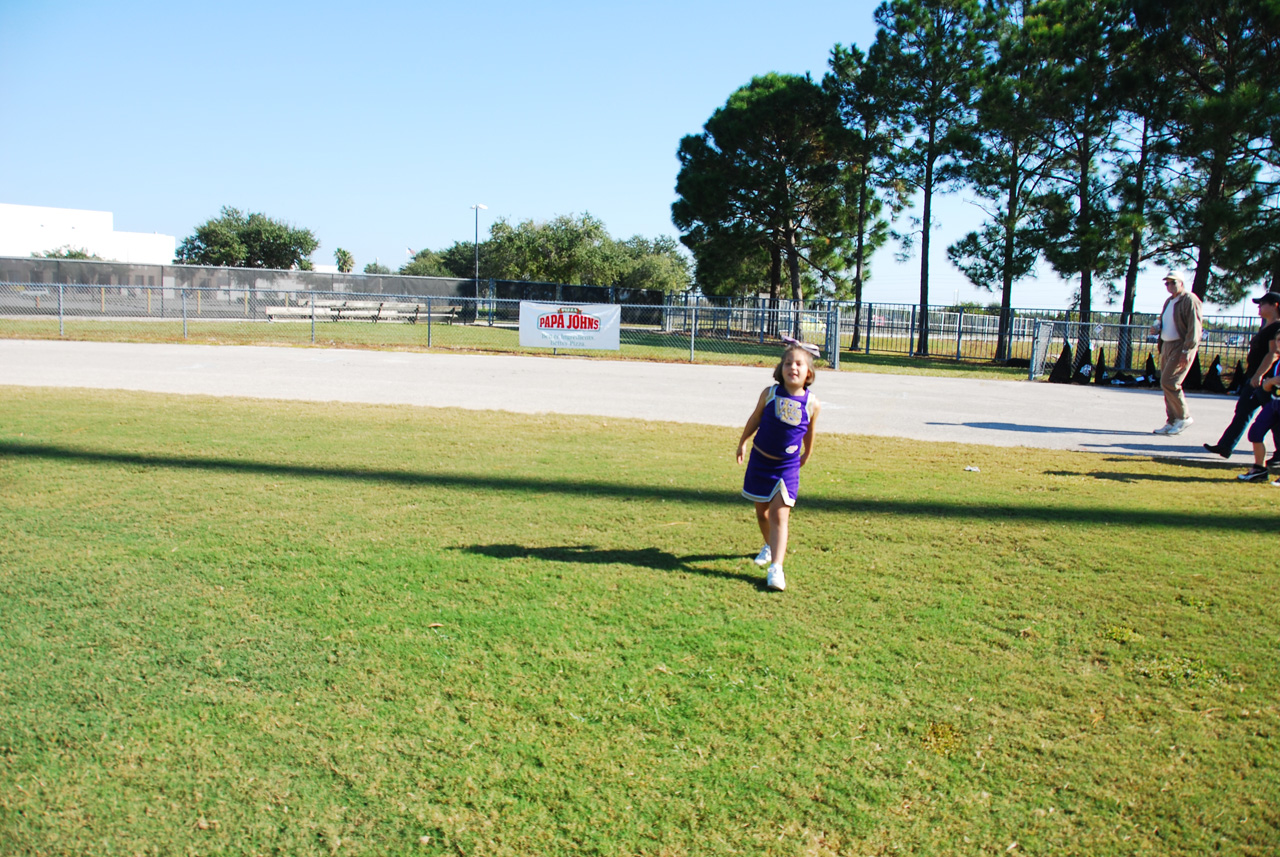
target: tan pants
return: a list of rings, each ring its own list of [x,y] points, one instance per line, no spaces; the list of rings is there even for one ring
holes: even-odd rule
[[[1161,385],[1165,399],[1167,421],[1183,420],[1188,417],[1188,413],[1182,385],[1195,358],[1196,350],[1185,356],[1185,362],[1182,361],[1181,340],[1162,341],[1160,353],[1161,373]]]

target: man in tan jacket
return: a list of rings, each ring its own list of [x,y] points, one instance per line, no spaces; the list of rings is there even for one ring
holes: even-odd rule
[[[1153,432],[1162,435],[1178,435],[1193,422],[1187,408],[1182,385],[1195,358],[1202,331],[1200,299],[1188,290],[1183,274],[1172,270],[1163,279],[1170,296],[1166,301],[1159,317],[1151,329],[1160,336],[1160,354],[1161,386],[1164,392],[1167,423]]]

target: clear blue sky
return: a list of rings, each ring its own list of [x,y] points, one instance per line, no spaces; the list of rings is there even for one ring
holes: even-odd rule
[[[322,242],[314,261],[331,265],[336,246],[353,252],[359,268],[376,259],[394,269],[406,260],[406,249],[437,248],[474,237],[473,202],[489,205],[478,220],[482,238],[496,216],[515,222],[588,212],[602,220],[615,238],[677,233],[670,221],[679,139],[700,127],[733,90],[767,71],[824,75],[833,43],[871,44],[875,3],[805,0],[787,5],[749,0],[628,3],[570,2],[525,3],[275,2],[196,4],[126,0],[117,3],[4,0],[0,4],[0,107],[8,126],[0,139],[0,202],[113,211],[117,230],[187,235],[226,204],[310,228]],[[938,206],[930,302],[999,299],[971,289],[945,260],[945,246],[982,221],[981,213],[955,198]],[[874,301],[917,301],[919,258],[900,264],[888,249],[876,258],[865,298]],[[1070,299],[1070,286],[1049,277],[1015,286],[1015,306],[1056,308]],[[1158,270],[1150,270],[1139,286],[1139,309],[1158,309],[1164,295]]]

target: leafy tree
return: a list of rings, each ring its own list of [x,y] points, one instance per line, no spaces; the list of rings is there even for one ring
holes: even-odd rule
[[[928,299],[930,242],[933,223],[932,205],[935,194],[952,186],[959,177],[954,163],[958,145],[973,121],[971,94],[984,59],[983,51],[987,22],[979,0],[886,0],[875,11],[878,49],[882,54],[881,79],[892,86],[890,96],[896,108],[893,118],[896,136],[903,141],[894,155],[900,177],[919,193],[922,202],[920,290],[921,320],[917,352],[923,356],[929,353]]]
[[[1126,55],[1116,65],[1121,98],[1117,146],[1113,149],[1118,176],[1114,191],[1118,208],[1117,224],[1126,256],[1120,325],[1131,324],[1135,302],[1138,276],[1144,262],[1165,252],[1169,239],[1168,221],[1157,202],[1167,195],[1173,145],[1172,109],[1179,95],[1167,70],[1159,46],[1151,39],[1135,38],[1126,42]],[[1121,331],[1115,361],[1116,368],[1130,368],[1132,363],[1132,338],[1127,327]]]
[[[399,268],[398,273],[402,275],[432,277],[448,277],[452,275],[442,262],[439,256],[434,252],[428,249],[424,249],[415,253],[410,261]]]
[[[1175,228],[1168,250],[1177,258],[1194,261],[1193,292],[1223,305],[1237,302],[1254,283],[1268,278],[1275,269],[1280,241],[1280,174],[1276,148],[1280,117],[1280,5],[1273,0],[1187,0],[1175,3],[1134,0],[1140,32],[1159,48],[1155,51],[1177,92],[1173,112],[1176,170],[1163,206]]]
[[[475,244],[470,241],[458,241],[438,253],[442,265],[452,277],[471,279],[475,277],[476,265],[476,257]],[[489,242],[482,241],[479,248],[479,269],[481,278],[492,278],[501,279],[493,269],[489,259]]]
[[[622,270],[615,285],[631,289],[652,289],[667,292],[677,292],[686,290],[690,284],[688,260],[680,251],[677,241],[669,236],[660,236],[652,240],[637,235],[617,244],[622,256]]]
[[[504,218],[498,219],[490,229],[490,237],[479,244],[479,269],[481,278],[656,289],[675,291],[687,288],[689,281],[686,261],[673,238],[662,236],[651,241],[640,236],[619,242],[610,237],[603,223],[589,214],[580,216],[558,216],[547,222],[524,221],[514,226]],[[470,241],[459,241],[436,253],[424,252],[417,255],[427,260],[418,270],[437,271],[434,275],[470,279],[475,276],[476,246]]]
[[[61,247],[41,253],[32,253],[32,257],[39,258],[62,259],[71,260],[88,260],[101,261],[101,257],[91,253],[83,248],[74,248],[69,245],[65,245]]]
[[[354,267],[354,257],[350,252],[342,248],[336,248],[334,255],[336,264],[340,273],[350,273]]]
[[[677,150],[681,166],[676,187],[678,198],[672,208],[673,219],[702,271],[704,259],[718,272],[733,270],[735,260],[759,259],[762,251],[770,258],[771,297],[777,298],[782,263],[787,268],[794,301],[802,300],[801,264],[836,280],[845,236],[837,148],[840,125],[834,98],[807,77],[771,74],[756,78],[738,90],[707,120],[702,134],[685,136]]]
[[[1063,278],[1077,277],[1080,327],[1076,355],[1091,354],[1089,328],[1095,279],[1113,279],[1124,266],[1123,240],[1113,199],[1114,179],[1107,162],[1116,145],[1116,132],[1122,101],[1116,62],[1124,53],[1132,31],[1125,26],[1127,0],[1040,0],[1027,11],[1024,43],[1028,77],[1034,78],[1035,107],[1044,121],[1044,139],[1051,165],[1047,190],[1037,201],[1040,248],[1051,265]]]
[[[1045,173],[1047,155],[1043,126],[1033,90],[1035,77],[1024,74],[1028,62],[1024,53],[1023,8],[1022,0],[1002,1],[992,7],[999,17],[995,28],[998,51],[995,59],[982,70],[976,102],[976,122],[973,135],[961,141],[959,171],[989,218],[947,249],[948,258],[975,286],[991,291],[999,289],[1001,296],[995,360],[1007,360],[1014,284],[1031,273],[1038,258],[1033,229],[1033,204]]]
[[[585,212],[581,217],[562,215],[542,224],[531,220],[513,226],[504,218],[498,219],[490,228],[489,256],[495,275],[505,279],[607,286],[616,283],[623,269],[621,257],[602,222]]]
[[[388,274],[392,273],[390,268],[375,261],[376,262],[367,263],[363,269],[363,273],[368,274]]]
[[[309,257],[320,245],[311,230],[292,227],[259,213],[244,214],[235,208],[223,207],[219,216],[198,226],[194,234],[184,239],[179,246],[175,258],[177,263],[231,267],[282,269],[301,268],[304,261],[309,263]]]
[[[895,178],[890,157],[891,142],[886,89],[879,77],[884,45],[876,44],[868,57],[855,47],[836,44],[829,60],[830,69],[823,82],[824,88],[834,93],[845,133],[841,135],[842,184],[852,246],[851,257],[846,260],[852,271],[855,322],[851,349],[859,348],[863,286],[868,277],[871,256],[889,237],[889,221],[883,216],[886,211],[896,216],[905,205],[901,184]]]

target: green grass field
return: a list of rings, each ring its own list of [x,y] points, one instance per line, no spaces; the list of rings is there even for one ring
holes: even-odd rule
[[[1236,483],[1237,466],[821,435],[793,519],[787,593],[767,593],[750,558],[760,543],[732,456],[738,430],[631,421],[4,387],[0,396],[0,854],[843,855],[1274,855],[1280,847],[1280,592],[1270,550],[1280,489]]]

